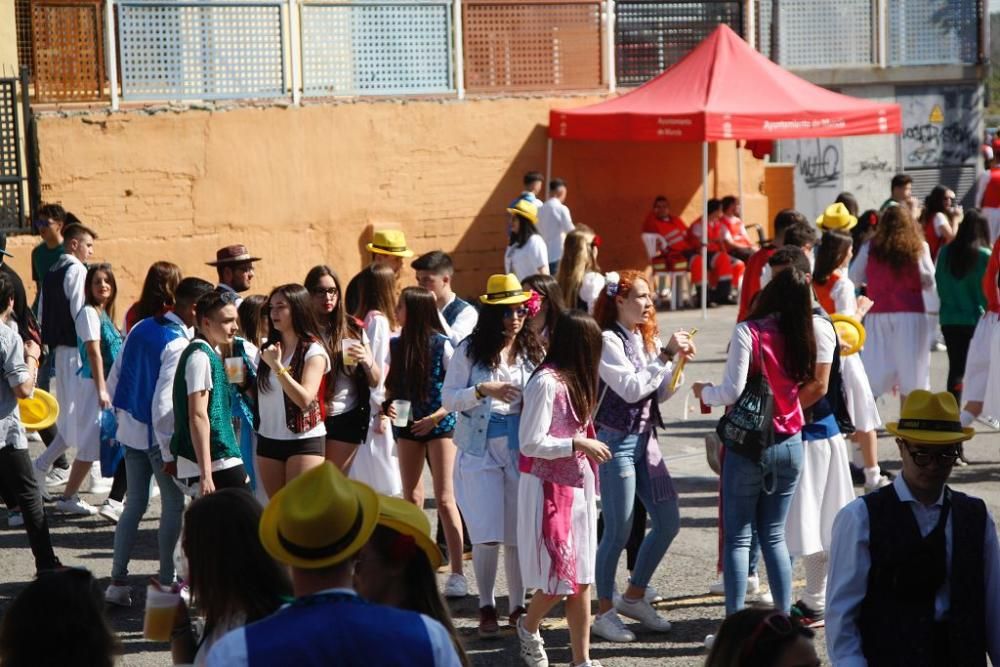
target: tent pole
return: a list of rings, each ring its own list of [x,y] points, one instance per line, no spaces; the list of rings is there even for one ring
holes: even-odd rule
[[[737,195],[740,211],[740,215],[744,216],[743,207],[743,174],[742,155],[740,145],[740,140],[737,139],[735,143],[736,149],[737,184],[738,190]]]
[[[553,144],[552,139],[550,136],[547,140],[546,159],[546,172],[545,170],[546,181],[544,187],[547,190],[552,179],[552,160]]]
[[[708,141],[702,141],[702,168],[703,186],[702,219],[701,229],[702,235],[701,252],[702,268],[701,291],[701,304],[703,320],[707,320],[707,315],[708,263],[708,197]]]

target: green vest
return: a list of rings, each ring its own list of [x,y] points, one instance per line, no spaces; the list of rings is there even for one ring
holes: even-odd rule
[[[176,457],[183,457],[193,462],[197,462],[190,431],[186,374],[187,361],[193,352],[199,349],[207,354],[210,361],[213,388],[209,392],[208,412],[210,427],[210,452],[212,461],[228,458],[242,458],[232,423],[231,386],[226,375],[224,365],[218,354],[203,340],[197,339],[190,343],[181,355],[173,384],[174,430],[170,445],[171,453]]]

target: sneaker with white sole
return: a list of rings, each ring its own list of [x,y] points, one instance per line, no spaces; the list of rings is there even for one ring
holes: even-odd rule
[[[627,629],[616,611],[612,609],[607,612],[597,615],[591,625],[591,633],[608,641],[625,643],[634,641],[635,637],[634,633]]]
[[[664,600],[663,596],[659,594],[657,590],[652,585],[648,585],[645,591],[644,598],[648,603],[652,604]]]
[[[129,585],[122,585],[110,584],[105,592],[104,597],[106,603],[122,607],[131,607],[132,603],[131,590]]]
[[[85,479],[84,488],[80,488],[83,492],[95,495],[105,495],[111,492],[112,484],[112,480],[109,478],[105,478],[98,476],[89,476],[89,485]]]
[[[747,580],[746,596],[757,595],[760,593],[760,582],[759,575],[749,575]],[[724,582],[723,578],[720,577],[717,581],[710,585],[709,591],[711,595],[716,595],[721,596],[725,595]]]
[[[69,469],[54,468],[45,475],[46,487],[49,489],[54,489],[65,485],[69,478]]]
[[[524,629],[523,624],[524,618],[523,616],[517,621],[516,631],[520,646],[520,656],[523,662],[530,667],[548,667],[549,663],[546,652],[544,648],[544,641],[539,632],[533,634]]]
[[[7,523],[8,528],[16,528],[24,526],[24,519],[22,513],[16,510],[8,510]]]
[[[672,628],[671,623],[657,614],[650,604],[643,599],[639,600],[629,600],[623,596],[616,596],[614,600],[614,605],[619,614],[640,622],[647,629],[660,632],[667,632]]]
[[[95,515],[98,511],[96,507],[79,498],[79,495],[74,495],[70,497],[62,497],[55,501],[55,508],[62,512],[73,514],[89,516]]]
[[[52,496],[48,492],[46,482],[47,475],[45,471],[33,466],[33,470],[36,482],[36,485],[43,501],[48,502],[52,501]]]
[[[468,595],[468,586],[466,578],[461,574],[451,573],[448,578],[444,590],[444,596],[447,598],[461,598]]]
[[[116,524],[119,522],[123,509],[123,503],[107,497],[98,509],[98,514],[104,518]]]

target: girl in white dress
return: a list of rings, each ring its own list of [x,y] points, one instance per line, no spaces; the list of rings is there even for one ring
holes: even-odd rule
[[[578,311],[566,311],[558,320],[548,355],[525,387],[519,436],[521,453],[517,534],[522,578],[527,589],[536,589],[526,614],[517,621],[517,632],[523,662],[538,667],[549,665],[539,627],[543,618],[564,597],[573,666],[591,665],[589,654],[590,586],[594,581],[597,518],[594,465],[610,460],[610,449],[587,434],[594,432],[588,418],[597,402],[597,382],[602,343],[601,332],[593,318]]]

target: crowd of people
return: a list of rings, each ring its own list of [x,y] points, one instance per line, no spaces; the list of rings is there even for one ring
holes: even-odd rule
[[[637,631],[670,633],[651,580],[681,528],[678,494],[663,457],[661,403],[686,392],[684,367],[697,353],[692,331],[659,332],[651,273],[641,268],[604,272],[598,264],[600,235],[571,219],[565,181],[554,179],[541,203],[542,175],[532,171],[510,206],[505,272],[491,275],[478,298],[468,303],[455,293],[453,259],[440,249],[415,257],[400,229],[374,231],[368,264],[345,284],[331,266],[314,266],[297,282],[255,295],[254,265],[263,260],[238,243],[217,250],[215,283],[187,275],[168,260],[154,263],[118,331],[114,269],[106,263],[87,264],[99,235],[56,204],[40,208],[34,224],[42,240],[31,256],[38,297],[32,309],[18,275],[0,263],[0,357],[8,383],[0,383],[0,489],[11,525],[24,524],[39,575],[9,607],[0,626],[0,665],[111,664],[119,646],[101,607],[133,605],[129,563],[153,488],[160,496],[156,590],[181,592],[169,645],[175,665],[368,664],[469,665],[445,600],[469,596],[464,554],[471,552],[482,640],[502,636],[496,581],[503,556],[507,619],[525,665],[549,665],[541,622],[562,601],[573,666],[594,665],[589,641],[633,642]],[[984,503],[946,486],[976,419],[1000,413],[1000,241],[991,236],[989,215],[959,209],[947,187],[933,190],[922,207],[913,204],[908,176],[899,175],[882,210],[862,213],[846,192],[813,223],[791,208],[774,218],[774,240],[759,247],[748,238],[735,197],[709,201],[708,219],[686,226],[659,196],[642,232],[657,236],[655,260],[709,271],[716,300],[740,299],[722,381],[691,383],[704,411],[729,405],[713,437],[720,450],[718,573],[727,619],[708,640],[708,665],[819,665],[810,628],[825,625],[833,664],[982,664],[1000,661],[1000,556],[995,525]],[[52,548],[43,501],[61,512],[98,516],[115,523],[111,583],[102,592],[89,572],[63,567]],[[51,377],[59,408],[55,423],[37,430],[45,450],[32,462],[17,401],[38,400]],[[893,481],[880,468],[877,452],[880,395],[899,393],[902,417],[884,427],[897,441],[903,470]],[[949,354],[946,392],[930,393],[929,361],[939,328]],[[69,607],[77,624],[41,641],[45,608]],[[423,509],[425,464],[433,484],[438,535]],[[866,496],[855,500],[851,461],[856,451]],[[797,597],[792,580],[793,558],[803,562],[806,586]],[[709,225],[709,267],[699,266],[702,225]],[[79,497],[83,489],[108,498],[96,507]],[[399,284],[408,259],[418,285]],[[902,653],[896,637],[920,629]],[[628,579],[616,577],[625,550]],[[771,590],[762,587],[759,565],[765,565]],[[769,609],[745,609],[751,596]]]

